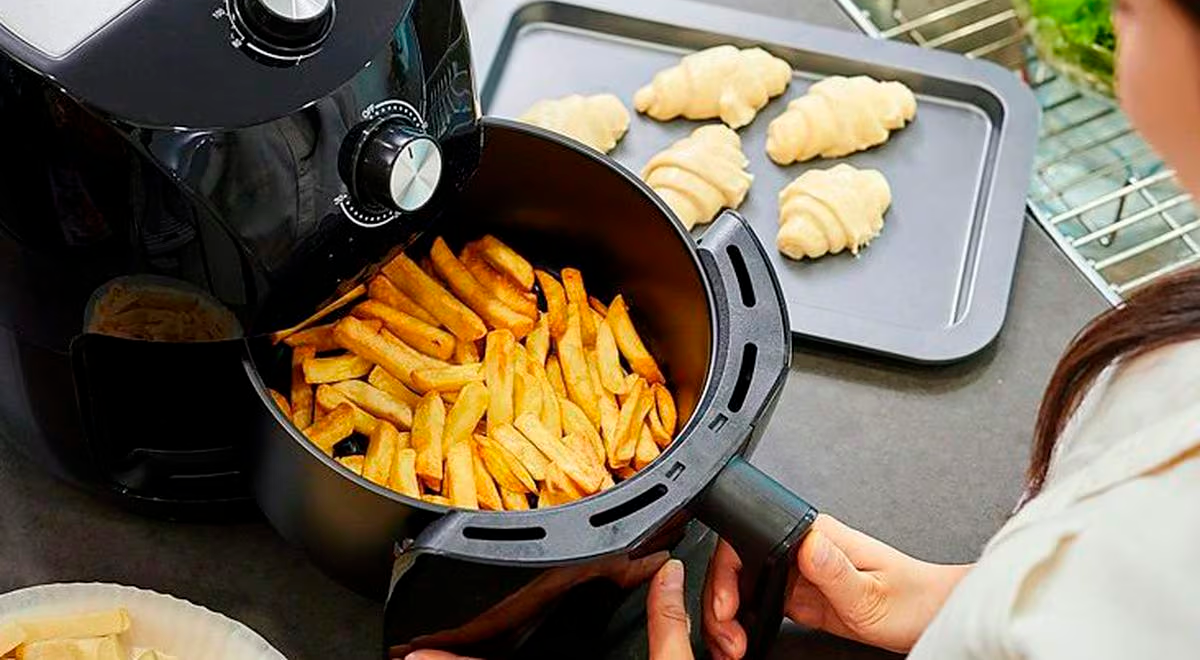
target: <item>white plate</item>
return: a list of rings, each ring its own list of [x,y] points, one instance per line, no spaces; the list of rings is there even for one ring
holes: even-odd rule
[[[128,611],[132,620],[131,629],[121,637],[129,647],[159,649],[182,660],[286,660],[284,656],[250,628],[228,617],[178,598],[135,587],[101,583],[64,583],[34,586],[0,595],[0,623],[15,619],[73,614],[122,607]]]

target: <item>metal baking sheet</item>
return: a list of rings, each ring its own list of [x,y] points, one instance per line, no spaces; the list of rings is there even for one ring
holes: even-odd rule
[[[741,210],[767,246],[774,246],[778,214],[777,193],[809,167],[825,168],[841,162],[882,170],[892,186],[894,200],[881,235],[857,257],[844,253],[812,261],[791,261],[773,249],[774,263],[786,294],[793,335],[854,347],[922,363],[945,363],[971,356],[996,338],[1004,322],[1021,233],[1037,132],[1038,108],[1030,91],[1010,72],[990,63],[685,0],[580,0],[571,3],[522,0],[484,0],[468,17],[479,72],[484,113],[514,118],[537,100],[577,93],[613,92],[631,107],[634,91],[688,52],[730,42],[741,47],[759,45],[791,63],[796,74],[787,92],[762,110],[755,122],[740,131],[755,181]],[[817,79],[832,75],[863,74],[906,82],[918,95],[917,119],[882,147],[843,158],[779,167],[765,156],[766,125]],[[662,123],[635,113],[628,134],[610,156],[635,172],[654,154],[700,125],[685,119]]]

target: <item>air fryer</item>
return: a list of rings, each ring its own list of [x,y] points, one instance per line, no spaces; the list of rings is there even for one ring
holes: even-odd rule
[[[788,567],[816,511],[744,461],[781,389],[791,352],[783,298],[763,248],[740,217],[726,212],[696,244],[647,186],[612,161],[571,140],[512,123],[479,119],[461,10],[455,1],[228,0],[207,5],[150,0],[71,0],[79,17],[59,27],[36,6],[0,6],[1,133],[7,146],[0,193],[0,433],[54,471],[124,505],[164,516],[224,518],[258,505],[277,529],[345,585],[386,599],[384,657],[401,657],[411,648],[438,647],[495,658],[559,656],[564,638],[586,643],[651,570],[654,551],[672,548],[695,518],[735,544],[746,563],[740,617],[750,633],[751,657],[763,654],[780,621]],[[391,250],[444,235],[454,244],[492,231],[545,267],[579,266],[597,293],[626,295],[676,391],[685,425],[668,451],[640,474],[603,493],[562,507],[505,514],[452,510],[407,498],[367,483],[315,449],[272,405],[265,389],[285,367],[282,350],[268,338],[355,285]]]

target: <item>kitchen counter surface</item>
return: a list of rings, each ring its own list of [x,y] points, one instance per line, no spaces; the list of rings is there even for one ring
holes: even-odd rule
[[[1026,229],[1008,323],[996,344],[970,361],[949,367],[923,368],[890,363],[809,345],[796,346],[790,380],[753,461],[824,510],[910,553],[935,561],[970,561],[1004,520],[1018,497],[1037,400],[1054,362],[1067,340],[1106,303],[1063,257],[1038,225],[1031,222]],[[244,621],[293,658],[372,658],[377,652],[381,631],[379,606],[346,590],[322,575],[261,521],[222,525],[170,523],[138,517],[100,502],[40,472],[7,443],[0,443],[0,592],[48,581],[113,581],[173,593]],[[766,14],[851,29],[853,24],[831,0],[708,0]],[[871,658],[888,656],[855,645],[789,629],[775,657]]]

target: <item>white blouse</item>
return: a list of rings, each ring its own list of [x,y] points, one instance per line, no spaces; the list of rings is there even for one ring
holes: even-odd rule
[[[959,584],[909,656],[913,659],[1141,660],[1200,659],[1200,340],[1162,349],[1107,372],[1091,390],[1056,447],[1044,491],[1020,510],[989,542],[975,568]]]

